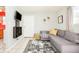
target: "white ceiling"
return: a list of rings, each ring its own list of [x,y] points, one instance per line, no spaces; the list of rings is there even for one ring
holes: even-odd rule
[[[52,13],[56,12],[61,9],[66,8],[68,7],[66,6],[18,6],[17,8],[19,12],[23,14],[32,13]]]

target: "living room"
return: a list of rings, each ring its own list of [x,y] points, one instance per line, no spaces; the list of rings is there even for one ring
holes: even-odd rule
[[[57,29],[73,32],[78,34],[78,27],[79,23],[77,22],[78,18],[78,13],[76,12],[79,12],[79,7],[63,6],[5,6],[5,12],[6,14],[3,19],[3,24],[5,24],[4,37],[2,42],[4,43],[1,43],[5,45],[4,46],[2,50],[0,51],[3,52],[1,51],[6,52],[10,52],[8,53],[16,52],[14,53],[19,52],[24,52],[25,48],[27,51],[26,46],[27,46],[30,39],[34,41],[34,40],[37,41],[33,43],[35,43],[39,42],[41,40],[40,37],[40,35],[41,37],[40,32],[44,32],[47,34],[43,34],[46,36],[49,34],[47,33],[46,33],[47,31],[50,32],[51,35],[53,31],[56,32],[57,32],[56,29]],[[14,33],[13,35],[14,31],[13,33],[13,27],[16,27],[14,26],[18,27],[18,26],[22,27],[22,35],[21,35],[16,38],[13,37]],[[15,13],[17,10],[22,16],[21,21],[19,21],[17,22],[15,18],[13,17],[15,17]],[[74,51],[76,50],[74,48],[73,51],[65,50],[66,52],[64,53],[71,52],[69,53],[75,52],[75,53],[79,52],[79,51]],[[47,42],[50,40],[42,40],[44,43],[44,41]],[[37,47],[38,51],[39,51],[38,45]],[[76,49],[77,50],[78,48],[79,47],[75,47]],[[55,33],[54,33],[55,35],[57,34]],[[44,51],[45,53],[47,52],[45,51]],[[50,51],[49,49],[49,51],[48,54]],[[74,36],[76,36],[75,34]],[[59,49],[61,49],[60,47]],[[35,51],[36,53],[36,50]]]

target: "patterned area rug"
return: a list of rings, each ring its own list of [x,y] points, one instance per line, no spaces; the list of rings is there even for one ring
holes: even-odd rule
[[[27,47],[25,48],[24,53],[54,53],[54,51],[50,42],[51,41],[44,41],[38,40],[40,41],[36,40],[30,40],[28,43]]]

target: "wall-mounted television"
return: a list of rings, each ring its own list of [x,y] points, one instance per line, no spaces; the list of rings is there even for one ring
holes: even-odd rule
[[[15,14],[15,19],[18,20],[22,21],[21,20],[22,16],[17,10]]]

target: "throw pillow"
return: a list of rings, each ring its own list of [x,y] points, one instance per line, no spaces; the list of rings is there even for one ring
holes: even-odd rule
[[[49,32],[49,34],[56,35],[57,35],[57,30],[55,29],[51,29]]]

